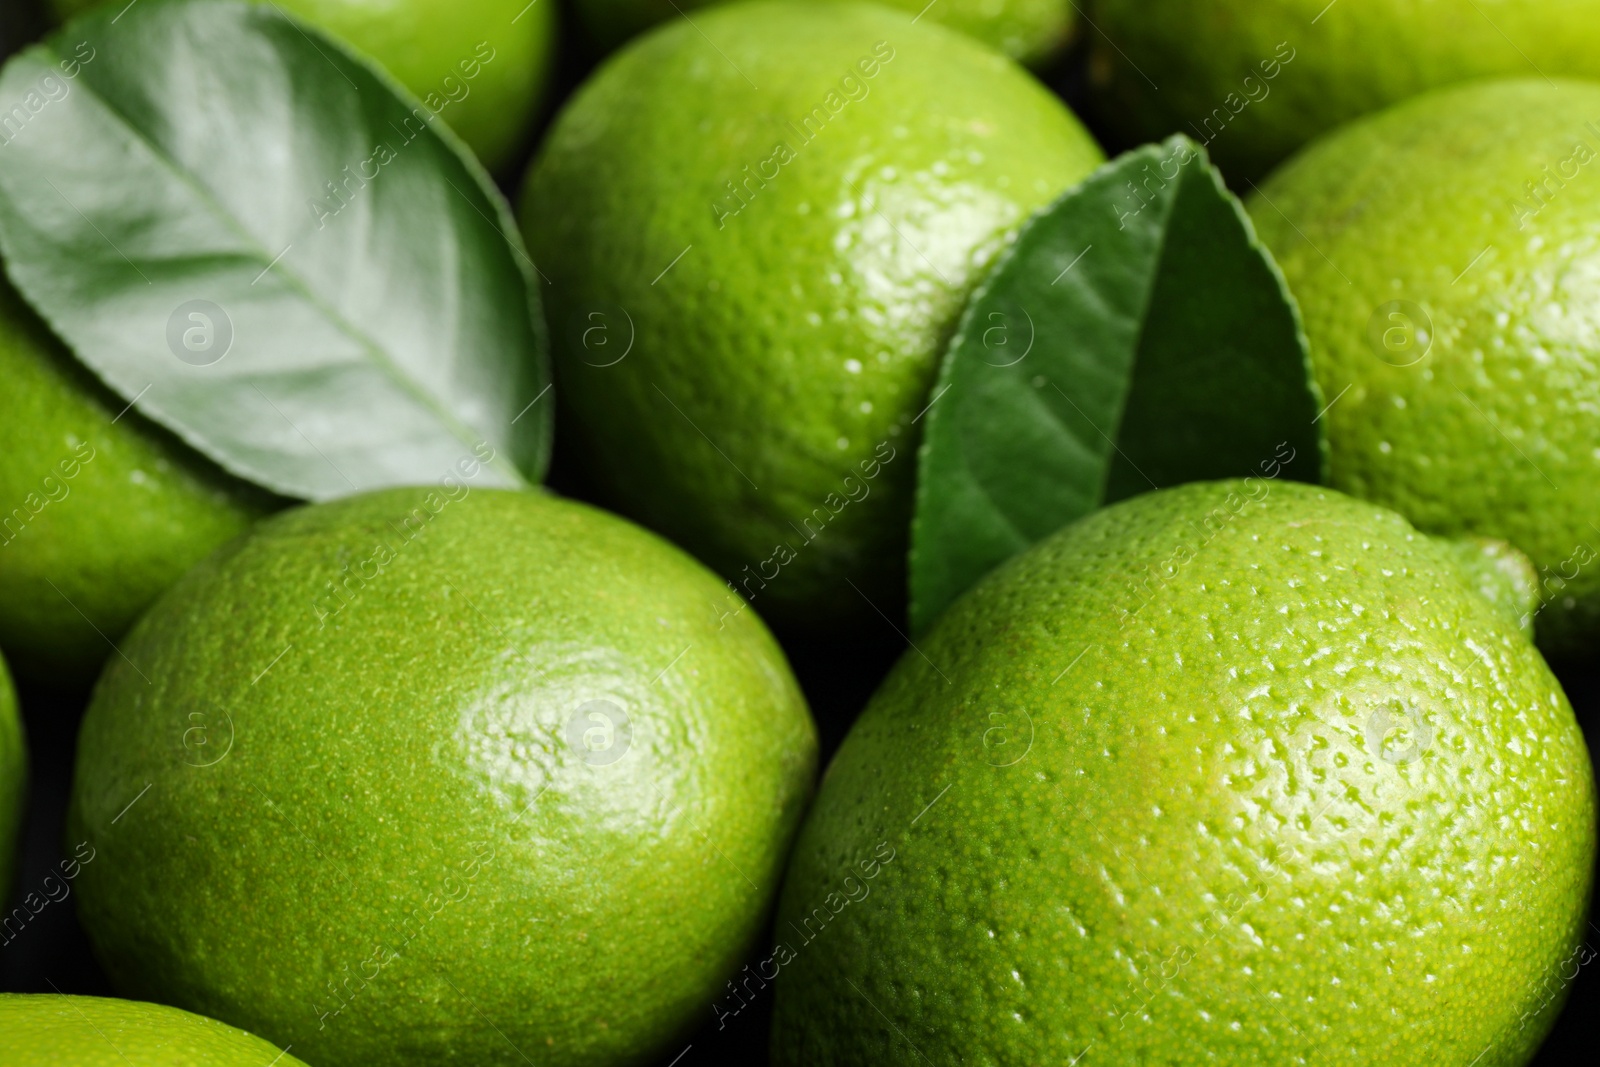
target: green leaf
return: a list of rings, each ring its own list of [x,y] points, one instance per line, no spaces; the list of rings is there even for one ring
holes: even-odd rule
[[[921,446],[910,564],[911,623],[914,634],[998,563],[1098,507],[1155,488],[1201,479],[1282,476],[1317,482],[1325,478],[1326,450],[1317,421],[1322,405],[1296,309],[1277,267],[1257,240],[1247,217],[1197,144],[1176,136],[1115,159],[1033,218],[970,301],[942,364]]]
[[[322,500],[391,484],[425,484],[470,471],[476,485],[518,486],[541,479],[550,445],[545,333],[529,262],[506,204],[452,133],[381,70],[272,6],[214,0],[147,0],[102,8],[11,59],[0,73],[0,249],[13,282],[83,362],[141,411],[229,470],[281,494]]]

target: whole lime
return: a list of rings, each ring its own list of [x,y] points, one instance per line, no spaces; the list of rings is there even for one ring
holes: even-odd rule
[[[178,1009],[156,1004],[87,996],[0,994],[0,1030],[6,1034],[6,1066],[16,1067],[216,1067],[305,1067],[300,1059],[249,1033]]]
[[[870,5],[743,3],[665,26],[614,55],[568,104],[541,150],[521,199],[522,222],[545,277],[566,440],[608,502],[680,542],[721,573],[775,621],[817,625],[874,615],[869,600],[891,615],[902,590],[918,418],[928,401],[938,356],[969,291],[1024,218],[1090,170],[1102,157],[1062,104],[1010,61],[953,32]]]
[[[1524,551],[1540,570],[1541,602],[1536,627],[1541,645],[1554,656],[1591,648],[1600,635],[1600,400],[1600,85],[1536,80],[1479,83],[1428,94],[1342,129],[1314,145],[1274,175],[1248,205],[1259,232],[1280,263],[1302,311],[1316,375],[1331,405],[1326,414],[1334,486],[1399,510],[1422,529],[1443,534],[1478,533],[1506,539]]]
[[[815,729],[782,654],[753,612],[694,561],[650,534],[602,512],[537,493],[396,489],[289,511],[191,570],[139,623],[102,679],[83,723],[69,826],[101,854],[79,877],[79,915],[112,981],[127,994],[169,1002],[248,1028],[324,1067],[373,1064],[604,1065],[649,1055],[702,1015],[763,921],[814,777]]]
[[[923,17],[969,35],[1020,62],[1039,66],[1059,56],[1075,23],[1076,9],[1070,0],[937,0],[877,0],[887,6],[900,9],[917,22]],[[654,25],[679,17],[688,18],[686,12],[725,3],[733,0],[576,0],[577,14],[595,42],[608,49]]]
[[[830,766],[792,858],[776,925],[775,1064],[1018,1064],[1525,1064],[1558,1011],[1583,928],[1594,853],[1595,810],[1590,761],[1569,704],[1538,653],[1510,620],[1463,582],[1454,553],[1386,510],[1322,488],[1251,480],[1194,484],[1121,502],[1061,531],[995,572],[956,603],[889,675]]]
[[[1230,177],[1256,178],[1318,133],[1431,89],[1479,77],[1558,75],[1600,76],[1600,0],[1410,0],[1398,3],[1361,0],[1093,0],[1089,75],[1104,121],[1136,141],[1181,131],[1201,139]]]
[[[156,596],[211,549],[234,536],[275,505],[275,499],[234,478],[138,414],[75,361],[4,280],[0,278],[0,379],[5,382],[4,416],[0,424],[0,642],[22,674],[48,682],[86,686],[124,631]]]
[[[27,768],[24,736],[15,693],[4,658],[0,656],[0,899],[8,899],[22,815],[26,800]],[[14,935],[11,929],[0,930],[0,945]]]
[[[375,58],[466,142],[490,171],[511,164],[526,140],[552,68],[556,25],[556,0],[276,0],[274,5],[327,31]],[[92,7],[115,3],[120,0],[49,0],[59,18],[64,19]]]

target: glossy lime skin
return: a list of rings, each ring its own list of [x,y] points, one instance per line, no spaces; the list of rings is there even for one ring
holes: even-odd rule
[[[260,1067],[306,1067],[300,1059],[251,1034],[216,1021],[164,1005],[99,997],[11,994],[0,994],[0,1033],[6,1034],[5,1067]]]
[[[1600,0],[1342,0],[1330,5],[1327,0],[1092,0],[1088,14],[1100,32],[1091,36],[1090,82],[1097,87],[1103,118],[1136,142],[1180,131],[1206,142],[1211,155],[1235,181],[1258,177],[1315,136],[1347,121],[1442,86],[1482,77],[1600,76]]]
[[[956,603],[893,671],[833,760],[793,855],[775,929],[795,956],[776,976],[775,1065],[1008,1063],[1433,1065],[1526,1063],[1558,1011],[1584,925],[1594,850],[1594,788],[1583,738],[1558,683],[1514,623],[1464,584],[1450,552],[1389,511],[1322,488],[1255,481],[1196,484],[1136,498],[1089,516],[1011,561]],[[894,853],[866,883],[864,857]]]
[[[375,58],[465,141],[489,171],[498,170],[513,162],[524,145],[551,72],[557,21],[555,0],[382,0],[273,0],[278,7],[327,31]],[[115,0],[49,0],[62,20],[89,8],[119,2]]]
[[[135,412],[77,363],[5,282],[0,278],[0,381],[6,383],[0,405],[0,642],[19,673],[48,682],[87,687],[115,642],[154,598],[211,549],[237,535],[276,505],[275,499],[229,475]]]
[[[1059,56],[1076,22],[1076,9],[1069,0],[940,0],[932,5],[926,0],[877,0],[886,6],[902,10],[908,18],[921,18],[950,27],[1029,65],[1041,65]],[[577,15],[593,39],[608,49],[649,27],[683,16],[686,12],[725,3],[733,0],[576,0]]]
[[[1258,231],[1281,265],[1301,308],[1317,377],[1326,397],[1338,398],[1326,415],[1334,486],[1394,508],[1425,530],[1446,534],[1474,533],[1503,538],[1523,550],[1538,568],[1544,606],[1534,621],[1541,646],[1554,656],[1591,652],[1600,638],[1600,264],[1600,85],[1536,80],[1484,82],[1426,95],[1333,133],[1275,173],[1248,205]],[[1528,183],[1547,183],[1537,200]]]
[[[27,792],[27,768],[25,742],[15,691],[4,659],[0,657],[0,896],[9,899],[19,833]]]
[[[776,623],[818,626],[875,615],[867,600],[893,616],[902,597],[919,412],[926,406],[940,352],[971,288],[1027,215],[1087,173],[1102,156],[1061,103],[1010,61],[948,30],[876,6],[747,3],[717,8],[651,32],[608,60],[565,107],[535,162],[521,200],[521,220],[544,276],[567,443],[612,505],[670,536],[727,577]]]
[[[782,654],[757,617],[693,560],[652,535],[603,512],[541,494],[457,488],[454,501],[440,489],[396,489],[288,511],[194,569],[141,622],[103,678],[83,724],[69,826],[101,852],[79,877],[79,917],[117,988],[221,1018],[293,1048],[318,1067],[376,1064],[519,1064],[604,1065],[650,1055],[701,1017],[763,921],[815,773],[815,728]]]

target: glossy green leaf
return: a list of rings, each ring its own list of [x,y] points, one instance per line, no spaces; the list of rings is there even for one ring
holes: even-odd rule
[[[269,5],[213,0],[146,0],[101,8],[11,59],[0,73],[0,249],[13,282],[83,362],[140,410],[234,473],[283,494],[320,500],[391,484],[425,484],[472,471],[473,484],[517,486],[542,477],[550,440],[545,335],[530,263],[504,200],[452,134],[380,69]]]
[[[1104,167],[1031,220],[973,297],[945,356],[927,415],[920,457],[910,564],[911,628],[921,632],[943,608],[996,565],[1099,505],[1186,481],[1251,475],[1321,481],[1327,454],[1316,420],[1322,407],[1295,307],[1279,272],[1201,148],[1181,136],[1128,153]]]

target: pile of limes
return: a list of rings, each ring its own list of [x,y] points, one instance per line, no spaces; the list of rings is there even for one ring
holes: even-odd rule
[[[0,945],[0,1067],[731,1063],[725,1032],[776,1065],[1521,1064],[1533,1061],[1588,959],[1596,826],[1592,760],[1561,680],[1581,679],[1600,651],[1600,1],[1131,0],[576,0],[558,16],[554,0],[283,0],[279,16],[314,49],[387,71],[382,90],[439,118],[446,149],[508,194],[553,376],[556,488],[405,483],[306,503],[209,449],[84,355],[10,243],[0,291],[0,648]],[[1125,148],[1179,132],[1205,149],[1245,208],[1237,217],[1286,284],[1309,357],[1328,485],[1256,477],[1155,488],[1064,526],[999,566],[918,633],[906,625],[907,560],[926,414],[974,297],[1029,223]],[[35,137],[91,85],[63,65],[0,109],[0,155]],[[242,0],[49,1],[57,49],[85,25]],[[82,708],[70,788],[29,772],[24,732]],[[863,708],[839,697],[888,634],[900,657]],[[361,179],[339,240],[381,246],[376,198]],[[178,54],[160,84],[203,114],[216,98]],[[54,962],[91,948],[105,984],[59,989]],[[196,272],[234,252],[160,234]],[[0,156],[0,240],[26,226],[3,210],[18,181]],[[1087,306],[1113,308],[1137,280],[1110,273]],[[114,68],[155,58],[103,48],[71,62]],[[456,251],[385,249],[365,262],[442,261]],[[146,207],[108,181],[138,241]],[[212,113],[208,137],[273,117]],[[303,387],[361,406],[331,372]],[[413,195],[470,217],[446,185]],[[1086,388],[1125,389],[1110,369],[1090,368]],[[1225,291],[1161,295],[1222,309]],[[108,122],[149,102],[101,98]],[[382,293],[383,267],[340,284]],[[973,447],[1023,432],[995,423]]]

